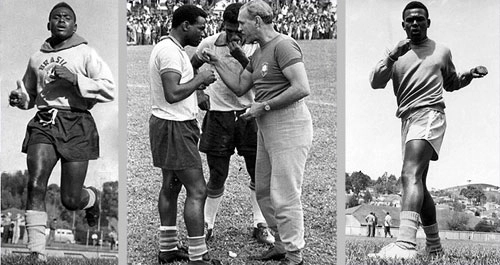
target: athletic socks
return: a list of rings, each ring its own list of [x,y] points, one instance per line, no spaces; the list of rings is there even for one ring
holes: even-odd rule
[[[442,247],[440,241],[438,225],[437,223],[427,226],[423,226],[423,229],[426,235],[426,249],[428,253],[437,253],[442,251]]]
[[[202,260],[204,254],[208,252],[208,251],[205,240],[205,235],[201,236],[191,237],[187,236],[189,248],[188,249],[189,260],[192,261]]]
[[[177,227],[175,226],[160,226],[159,230],[160,234],[159,241],[160,248],[160,252],[173,251],[178,250],[177,245],[178,244]]]
[[[403,246],[409,249],[416,247],[416,235],[418,227],[419,214],[417,212],[407,211],[401,211],[400,216],[400,224],[399,233],[397,241],[398,244]]]
[[[96,200],[96,194],[90,189],[86,188],[82,189],[84,190],[88,193],[89,197],[89,198],[87,205],[82,209],[87,209],[93,206]]]
[[[257,201],[256,196],[255,190],[250,189],[250,197],[252,205],[253,217],[253,227],[256,228],[257,228],[259,223],[263,223],[265,224],[267,223],[262,213]]]
[[[205,204],[204,213],[205,219],[205,223],[207,223],[207,228],[209,229],[213,229],[214,227],[216,217],[218,209],[223,197],[222,194],[219,196],[214,198],[210,197],[207,197]]]
[[[46,235],[45,231],[47,222],[47,214],[46,212],[31,210],[27,210],[25,215],[27,219],[25,219],[28,238],[28,242],[27,246],[29,251],[38,253],[41,255],[38,255],[39,259],[44,259],[46,254],[45,248],[46,242]]]

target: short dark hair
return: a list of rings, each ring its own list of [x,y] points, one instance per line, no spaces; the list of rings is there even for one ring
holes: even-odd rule
[[[409,3],[408,3],[403,10],[402,15],[403,20],[404,18],[404,14],[406,10],[414,9],[417,8],[425,10],[426,14],[426,18],[429,18],[429,13],[427,7],[422,3],[418,1],[413,1]]]
[[[228,5],[225,10],[223,14],[223,20],[230,23],[237,24],[238,22],[238,17],[239,11],[241,7],[244,4],[240,3],[233,3],[229,5]]]
[[[49,21],[51,18],[51,16],[53,12],[54,11],[58,8],[62,8],[61,7],[69,9],[73,14],[74,20],[76,23],[76,14],[70,5],[65,2],[60,2],[54,6],[51,10],[49,14]]]
[[[191,5],[187,4],[189,5],[184,5],[176,9],[176,10],[173,15],[172,20],[172,28],[175,28],[182,24],[182,22],[187,21],[191,24],[195,24],[197,20],[197,18],[201,16],[201,17],[205,18],[207,17],[207,13],[201,9],[194,5]]]

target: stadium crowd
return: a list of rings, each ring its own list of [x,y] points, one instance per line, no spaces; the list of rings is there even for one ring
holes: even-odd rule
[[[298,0],[283,3],[279,6],[275,4],[273,7],[275,16],[274,21],[274,28],[279,32],[292,37],[297,40],[329,39],[336,38],[336,7],[330,1],[322,5],[319,1],[309,0]],[[128,13],[127,26],[127,43],[130,45],[153,45],[157,43],[161,36],[167,35],[171,27],[171,20],[173,12],[184,3],[178,1],[177,3],[167,4],[165,10],[160,10],[152,7],[144,6],[137,7]],[[198,5],[202,8],[209,14],[206,25],[206,36],[210,36],[221,31],[223,26],[221,13],[216,10],[216,5],[204,6]]]

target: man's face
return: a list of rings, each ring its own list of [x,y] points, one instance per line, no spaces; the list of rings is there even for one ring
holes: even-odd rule
[[[245,38],[248,43],[250,43],[257,40],[256,35],[256,24],[255,20],[251,19],[250,18],[248,13],[246,9],[240,9],[240,11],[238,17],[239,26],[239,30]]]
[[[198,46],[199,44],[205,36],[206,20],[206,19],[200,16],[196,19],[196,23],[188,25],[188,45],[193,46]]]
[[[225,21],[224,22],[224,27],[225,29],[227,42],[231,42],[233,41],[239,43],[237,44],[242,44],[243,42],[243,38],[242,34],[239,30],[238,27],[240,26],[236,23],[232,23]]]
[[[419,8],[405,10],[404,15],[404,21],[401,23],[406,33],[408,38],[412,40],[413,42],[417,42],[423,40],[427,37],[427,29],[430,25],[430,21],[427,17],[426,10]]]
[[[65,7],[59,7],[54,10],[51,14],[49,19],[48,28],[51,32],[53,37],[63,40],[65,40],[72,36],[76,31],[77,27],[74,16],[73,12],[69,9]]]

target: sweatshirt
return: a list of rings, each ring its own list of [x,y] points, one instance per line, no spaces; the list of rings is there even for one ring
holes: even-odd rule
[[[411,44],[411,48],[407,53],[400,57],[394,62],[388,57],[378,62],[370,77],[371,86],[375,89],[380,88],[384,88],[390,79],[392,79],[394,92],[397,100],[398,107],[396,113],[397,118],[405,118],[413,111],[425,107],[430,107],[443,112],[445,107],[443,96],[443,89],[447,91],[454,91],[466,86],[471,82],[472,76],[469,72],[462,74],[458,74],[453,63],[450,50],[442,45],[437,44],[432,40],[428,39],[423,42],[418,44]]]
[[[91,109],[98,102],[108,102],[114,100],[114,94],[115,86],[110,69],[93,48],[89,47],[86,40],[74,33],[70,38],[66,40],[62,47],[55,49],[50,45],[50,38],[45,41],[40,50],[30,57],[26,71],[22,80],[26,90],[22,92],[27,96],[28,102],[19,108],[28,109],[32,108],[36,105],[40,109],[52,108],[65,109],[70,109],[83,111]],[[64,66],[77,75],[77,80],[74,85],[66,80],[55,77],[53,68],[57,65]]]

